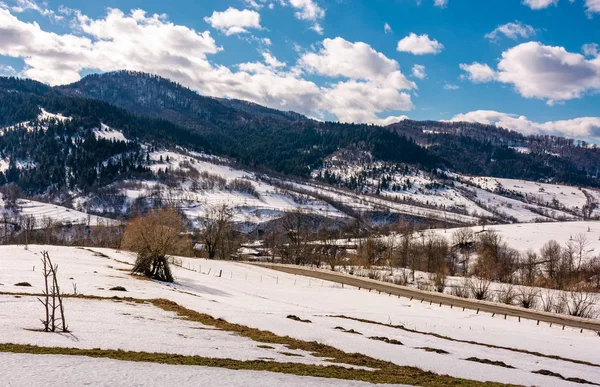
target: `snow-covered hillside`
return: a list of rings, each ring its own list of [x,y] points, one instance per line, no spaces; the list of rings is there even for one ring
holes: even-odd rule
[[[36,119],[32,121],[28,121],[2,128],[0,126],[0,135],[3,135],[5,132],[17,129],[23,128],[30,131],[35,129],[40,128],[44,130],[48,128],[49,121],[50,122],[56,121],[60,122],[72,119],[70,117],[66,117],[59,113],[57,114],[49,112],[42,108],[40,108],[41,112]]]
[[[484,229],[493,231],[500,235],[509,246],[522,252],[529,250],[537,252],[550,240],[554,240],[564,246],[579,235],[583,235],[587,241],[587,247],[586,252],[588,256],[596,256],[600,255],[600,221],[589,221],[587,222],[566,222],[544,223],[534,223],[486,226]],[[440,235],[450,238],[457,229],[449,229],[447,230],[434,230]],[[481,231],[482,227],[474,227],[474,231]]]
[[[127,139],[121,131],[112,128],[102,123],[100,128],[94,130],[94,133],[97,139],[102,139],[112,141],[120,141],[127,142]]]
[[[44,220],[49,219],[56,223],[57,222],[65,224],[90,225],[90,226],[120,224],[117,221],[107,218],[86,213],[62,206],[26,199],[17,199],[15,211],[8,211],[5,206],[5,201],[0,193],[0,214],[6,213],[26,217],[32,217],[35,219],[36,227],[42,227]]]
[[[316,179],[347,187],[406,205],[416,205],[434,210],[469,216],[477,219],[482,217],[493,218],[507,223],[518,222],[575,220],[584,218],[589,219],[600,215],[595,203],[599,202],[600,194],[597,190],[516,180],[485,177],[472,177],[439,170],[432,172],[426,172],[409,167],[400,167],[394,164],[373,161],[368,153],[363,152],[353,156],[345,152],[339,152],[327,160],[322,168],[313,171],[312,176]]]
[[[34,297],[23,296],[15,297],[9,293],[35,294],[41,291],[43,284],[39,267],[39,251],[47,249],[58,266],[64,292],[71,293],[75,286],[79,294],[107,297],[126,296],[141,299],[167,298],[187,308],[235,323],[306,341],[317,341],[350,353],[356,352],[399,365],[413,366],[436,373],[482,381],[544,386],[573,386],[578,385],[554,376],[535,373],[544,369],[568,378],[577,378],[600,384],[600,376],[596,363],[597,336],[595,332],[586,332],[511,318],[506,319],[457,308],[441,307],[307,278],[295,276],[237,263],[180,258],[181,267],[174,267],[175,284],[165,284],[137,279],[128,274],[133,258],[132,254],[105,249],[95,251],[66,247],[32,246],[26,251],[20,246],[1,246],[0,254],[0,302],[11,307],[0,309],[0,344],[32,344],[44,347],[119,349],[246,360],[255,359],[319,365],[326,361],[305,352],[275,345],[264,346],[247,338],[195,322],[178,319],[174,313],[162,310],[153,305],[109,300],[65,299],[66,314],[72,334],[67,335],[36,332],[43,309]],[[2,354],[1,368],[18,360],[31,368],[40,362],[39,355],[17,356]],[[77,365],[80,359],[66,356],[63,364],[72,364],[76,376],[82,374]],[[126,288],[126,293],[109,290],[117,285]],[[12,381],[22,382],[17,372],[11,371]],[[20,287],[13,284],[28,281],[33,287]],[[498,365],[484,364],[472,359],[493,361]],[[311,322],[294,321],[290,314]],[[117,362],[116,369],[120,370],[123,363]],[[402,326],[408,329],[395,328],[390,325]]]

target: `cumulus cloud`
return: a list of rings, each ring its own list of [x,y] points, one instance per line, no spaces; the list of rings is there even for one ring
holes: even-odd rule
[[[204,20],[214,28],[224,33],[228,36],[234,34],[247,33],[249,29],[261,29],[260,20],[260,15],[258,12],[251,10],[240,10],[230,7],[226,11],[220,12],[215,11],[210,17],[205,17]]]
[[[373,82],[362,82],[351,80],[352,81],[341,82],[335,85],[324,93],[323,107],[334,114],[341,120],[346,122],[369,123],[381,124],[396,118],[386,119],[382,119],[377,116],[378,113],[386,111],[406,111],[414,108],[409,94],[401,91],[393,87],[389,87]]]
[[[430,39],[427,34],[419,35],[414,34],[416,33],[410,33],[409,35],[398,42],[397,49],[400,52],[408,52],[416,55],[435,54],[439,54],[444,48],[443,44],[434,39]]]
[[[596,43],[592,43],[590,44],[584,44],[582,47],[582,52],[587,56],[597,57],[600,53],[600,46]]]
[[[17,72],[12,66],[6,65],[0,65],[0,76],[13,76],[17,74]]]
[[[415,64],[412,69],[412,75],[417,78],[420,79],[424,79],[427,77],[426,73],[425,66],[417,64]]]
[[[540,123],[529,120],[527,117],[487,110],[479,110],[463,114],[459,114],[453,117],[450,121],[455,122],[475,122],[504,128],[522,133],[526,135],[553,135],[562,136],[594,142],[600,142],[600,117],[585,117],[566,120],[552,121]]]
[[[600,89],[600,59],[586,60],[583,55],[569,52],[563,47],[546,46],[536,42],[529,42],[517,46],[503,53],[502,58],[498,65],[498,81],[514,85],[521,95],[528,98],[546,99],[550,102],[568,100],[579,98],[586,92]]]
[[[334,39],[325,39],[318,51],[305,53],[301,57],[298,62],[298,67],[307,72],[334,78],[347,78],[324,92],[323,107],[344,121],[379,123],[383,122],[376,114],[391,110],[411,110],[413,106],[410,95],[402,90],[416,88],[416,84],[405,77],[400,70],[397,62],[376,51],[366,43],[360,42],[353,43],[338,37]]]
[[[325,10],[318,5],[314,0],[287,0],[290,6],[296,9],[295,16],[297,19],[302,20],[309,21],[313,22],[311,29],[319,34],[323,34],[323,29],[319,21],[325,17]],[[282,4],[286,4],[284,1]]]
[[[532,26],[524,24],[519,21],[516,21],[499,26],[495,29],[489,33],[485,35],[485,38],[490,40],[495,41],[499,40],[502,35],[514,40],[521,38],[525,39],[533,36],[536,34],[536,30]]]
[[[43,1],[42,6],[33,0],[17,0],[15,5],[9,7],[7,4],[0,2],[0,7],[7,8],[16,13],[21,13],[30,10],[37,12],[42,15],[49,18],[53,21],[59,21],[64,19],[64,16],[58,15],[52,10],[47,7],[47,3]]]
[[[595,13],[600,13],[600,0],[587,0],[585,1],[586,11],[589,16],[590,16]]]
[[[558,4],[558,0],[523,0],[523,4],[534,10],[538,10],[547,8],[552,5],[556,5]]]
[[[461,88],[457,85],[451,84],[447,82],[446,82],[444,86],[444,90],[457,90]]]
[[[409,80],[402,74],[396,61],[388,58],[365,43],[361,42],[353,43],[339,37],[334,39],[325,39],[319,51],[306,53],[299,59],[299,65],[304,69],[309,72],[332,77],[344,77],[356,80],[366,80],[400,89],[409,89],[416,88],[415,83]]]
[[[438,7],[443,8],[447,7],[448,4],[448,0],[434,0],[434,6]]]
[[[534,10],[546,9],[552,5],[557,6],[560,0],[523,0],[523,4],[529,7]],[[600,13],[600,0],[585,0],[585,4],[586,14],[591,18],[593,14]],[[576,0],[568,0],[572,3]]]
[[[564,47],[546,46],[538,42],[527,42],[514,47],[504,52],[495,72],[488,65],[476,63],[469,65],[462,64],[460,68],[468,73],[467,77],[475,82],[489,82],[494,80],[499,82],[513,85],[522,97],[546,100],[549,105],[559,102],[580,98],[588,92],[594,92],[600,89],[600,58],[587,59],[581,54],[568,52]]]
[[[391,26],[386,22],[384,25],[384,31],[386,34],[389,33],[393,32]]]
[[[160,75],[172,79],[205,95],[244,99],[278,109],[298,111],[309,116],[326,119],[331,118],[349,122],[384,123],[388,112],[396,119],[400,116],[396,112],[411,110],[413,106],[410,94],[402,90],[415,89],[417,85],[403,75],[397,62],[374,50],[365,43],[351,43],[340,38],[324,40],[317,52],[304,52],[298,62],[290,67],[268,51],[262,51],[262,62],[240,64],[231,68],[211,62],[209,57],[222,50],[208,31],[202,32],[170,22],[165,15],[147,15],[143,10],[135,10],[127,14],[115,9],[109,9],[104,17],[92,18],[73,10],[71,25],[73,32],[61,34],[45,31],[36,23],[21,21],[5,8],[0,8],[0,55],[23,59],[25,65],[21,75],[54,85],[74,82],[80,79],[83,71],[111,71],[123,69],[143,71]],[[322,87],[304,78],[307,73],[316,73],[334,80]]]
[[[493,81],[496,77],[496,73],[491,67],[486,64],[482,64],[477,62],[470,64],[460,64],[460,68],[467,73],[461,76],[464,79],[468,79],[475,83],[485,83]]]

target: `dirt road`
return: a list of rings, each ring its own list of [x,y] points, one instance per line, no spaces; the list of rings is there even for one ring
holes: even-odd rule
[[[291,274],[310,277],[387,294],[404,297],[424,302],[428,302],[450,306],[454,308],[462,308],[503,316],[510,316],[537,321],[538,324],[543,322],[559,326],[566,326],[581,329],[585,329],[600,332],[600,320],[586,319],[521,308],[513,306],[470,299],[466,299],[444,294],[423,291],[416,289],[348,275],[330,271],[289,265],[252,263],[256,265]]]

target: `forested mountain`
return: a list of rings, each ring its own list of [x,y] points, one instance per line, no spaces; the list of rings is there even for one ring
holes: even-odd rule
[[[316,131],[322,138],[331,135],[341,138],[339,143],[333,142],[334,149],[343,148],[360,136],[351,135],[347,142],[348,131],[366,135],[367,147],[378,147],[377,152],[386,155],[386,160],[406,162],[406,157],[397,156],[404,151],[394,141],[396,137],[378,133],[381,129],[363,125],[351,125],[315,122],[295,113],[277,111],[246,102],[203,97],[188,89],[162,78],[141,73],[118,72],[88,76],[80,82],[58,89],[69,94],[101,99],[137,114],[162,118],[189,128],[199,129],[211,136],[220,131],[226,131],[231,144],[241,140],[242,148],[232,144],[225,145],[228,154],[254,166],[263,166],[283,172],[305,175],[302,170],[291,169],[284,163],[291,160],[285,156],[280,162],[269,162],[261,157],[260,151],[274,149],[269,145],[288,148],[282,153],[289,154],[297,150],[307,151],[301,144],[308,142],[310,151],[320,159],[331,150],[321,141],[315,141],[310,131]],[[419,156],[411,161],[416,165],[427,159],[424,164],[449,167],[459,172],[484,175],[554,181],[585,185],[598,185],[596,178],[600,172],[600,150],[590,148],[584,143],[553,136],[529,136],[493,126],[471,123],[421,122],[406,120],[385,128],[402,137],[407,137],[427,150],[428,156]],[[301,163],[302,168],[315,166],[313,158]],[[381,136],[392,143],[381,145]],[[315,146],[322,147],[324,152],[314,152]],[[270,143],[264,147],[259,144],[266,140]],[[245,146],[250,146],[254,151],[246,151]],[[292,141],[292,147],[287,146],[286,141]],[[262,137],[272,137],[271,141]]]
[[[438,168],[469,174],[561,182],[587,186],[599,186],[600,150],[571,140],[554,137],[527,137],[511,131],[478,124],[405,121],[388,127],[314,121],[294,112],[282,112],[244,101],[208,98],[161,77],[136,72],[116,72],[99,75],[91,75],[74,84],[53,88],[31,80],[0,78],[0,129],[0,162],[7,164],[0,174],[0,183],[15,182],[30,194],[42,194],[51,191],[82,190],[135,176],[150,175],[143,156],[148,147],[183,148],[225,156],[252,168],[306,178],[322,166],[327,158],[343,149],[359,149],[377,161],[401,165],[407,164],[429,172]],[[117,129],[128,141],[124,142],[97,133],[104,127]],[[44,118],[43,110],[69,119]]]
[[[406,120],[387,127],[401,135],[407,136],[436,155],[448,161],[452,169],[468,174],[512,178],[520,178],[533,180],[546,179],[574,184],[589,185],[596,185],[600,174],[600,149],[585,142],[562,137],[544,135],[534,136],[527,136],[495,126],[464,122],[437,122],[429,121],[421,122]]]

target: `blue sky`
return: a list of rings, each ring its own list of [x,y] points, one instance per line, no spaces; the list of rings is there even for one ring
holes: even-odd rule
[[[386,124],[406,117],[419,120],[465,120],[496,124],[527,133],[563,134],[596,142],[600,136],[600,56],[600,0],[206,0],[142,1],[138,0],[58,1],[0,0],[0,74],[25,76],[51,84],[70,83],[87,74],[126,68],[156,73],[178,81],[206,95],[247,99],[276,108],[295,110],[318,119]]]

